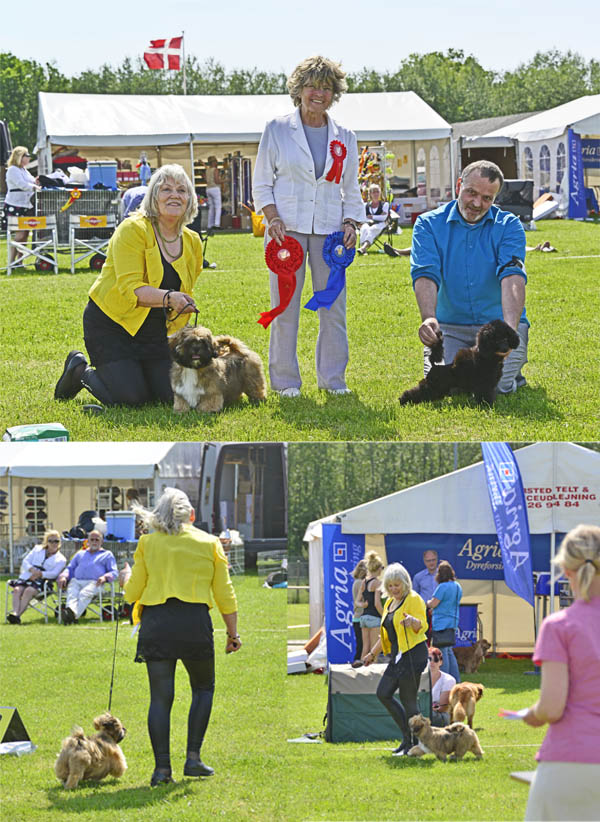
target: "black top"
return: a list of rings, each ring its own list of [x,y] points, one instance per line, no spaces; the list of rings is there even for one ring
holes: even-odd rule
[[[380,615],[375,606],[375,591],[369,591],[368,586],[371,581],[376,580],[376,577],[365,579],[365,586],[363,594],[363,598],[368,604],[363,611],[363,615],[370,615],[379,618]]]
[[[383,624],[391,644],[391,658],[393,662],[398,654],[398,643],[396,631],[393,622],[393,618],[395,611],[387,613]]]

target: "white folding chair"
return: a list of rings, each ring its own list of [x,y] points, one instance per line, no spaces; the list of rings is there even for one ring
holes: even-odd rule
[[[55,582],[51,585],[49,580],[44,580],[43,590],[31,599],[28,607],[43,615],[45,623],[48,623],[48,616],[54,617],[57,613],[59,598]],[[8,614],[12,609],[12,588],[7,580],[6,586],[5,599],[5,609],[4,622],[8,623]]]
[[[31,264],[31,262],[23,262],[30,257],[34,257],[36,271],[48,271],[52,269],[58,274],[56,215],[31,216],[8,216],[7,239],[7,275],[11,274],[13,268]],[[32,237],[30,246],[16,239],[13,235],[23,231],[32,231]],[[10,248],[14,248],[18,251],[15,260],[11,262]],[[42,232],[47,236],[39,237]],[[53,251],[53,256],[49,253],[49,249]]]
[[[90,612],[99,618],[100,623],[106,619],[102,609],[106,608],[110,621],[114,621],[116,617],[116,610],[115,606],[116,598],[116,584],[113,580],[112,582],[107,582],[98,587],[97,593],[87,607],[85,612]],[[66,607],[66,588],[59,589],[58,604],[58,622],[62,623],[63,608]],[[109,606],[111,611],[108,611]]]
[[[100,270],[106,258],[105,251],[111,238],[99,238],[89,233],[95,230],[108,228],[114,230],[116,226],[116,217],[113,213],[106,215],[71,215],[69,219],[69,237],[71,260],[71,273],[75,272],[75,264],[91,256],[90,265],[91,270]],[[76,258],[76,249],[86,248],[85,252]],[[83,235],[78,233],[83,231]]]

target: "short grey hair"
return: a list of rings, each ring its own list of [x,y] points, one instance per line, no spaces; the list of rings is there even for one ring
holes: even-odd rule
[[[412,581],[409,573],[405,567],[400,563],[392,563],[387,566],[383,576],[382,586],[387,595],[390,596],[389,587],[390,583],[402,583],[403,587],[403,595],[405,596],[412,590]]]
[[[191,223],[198,214],[198,203],[193,184],[182,166],[178,164],[167,164],[157,169],[150,178],[147,190],[138,210],[142,215],[152,220],[158,219],[158,196],[161,188],[167,180],[171,180],[177,184],[183,183],[186,187],[188,198],[187,208],[178,225],[178,229]]]
[[[463,170],[461,176],[463,184],[471,173],[477,171],[481,177],[487,178],[492,184],[498,179],[500,183],[499,192],[502,187],[504,182],[504,176],[502,171],[497,164],[487,160],[479,160],[471,163]]]
[[[147,525],[157,531],[170,534],[177,534],[181,532],[183,525],[189,522],[193,508],[187,495],[178,488],[166,487],[154,509],[150,511],[138,505],[132,505],[132,509],[143,521]]]
[[[317,55],[305,59],[295,68],[287,81],[288,90],[296,107],[300,106],[302,89],[309,84],[320,88],[326,84],[331,86],[333,94],[332,103],[338,102],[342,94],[347,90],[346,75],[342,69],[341,64],[329,59]]]

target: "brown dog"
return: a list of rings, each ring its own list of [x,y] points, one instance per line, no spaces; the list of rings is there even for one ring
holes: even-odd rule
[[[479,666],[484,660],[487,653],[491,649],[491,645],[486,639],[481,639],[469,646],[458,646],[453,649],[458,664],[460,669],[467,673],[474,673],[478,671]]]
[[[482,684],[469,682],[462,682],[455,685],[450,692],[449,699],[449,709],[452,721],[462,723],[466,718],[470,728],[473,728],[473,719],[475,712],[476,703],[483,695],[484,687]]]
[[[171,369],[171,383],[174,395],[174,411],[180,413],[193,409],[204,412],[217,412],[239,400],[244,392],[255,404],[266,399],[266,381],[261,358],[241,341],[227,335],[213,336],[210,330],[200,326],[194,327],[187,326],[172,335],[168,340],[173,362]]]
[[[126,731],[119,719],[106,712],[94,720],[94,726],[99,733],[87,737],[79,726],[74,727],[72,735],[64,740],[55,765],[56,776],[61,780],[65,788],[70,789],[76,788],[81,780],[93,780],[98,781],[109,775],[120,777],[127,768],[126,760],[118,744],[125,737]]]
[[[444,728],[432,727],[429,719],[419,715],[414,715],[409,720],[410,731],[419,739],[419,744],[412,747],[408,752],[408,756],[421,756],[425,753],[432,752],[440,761],[446,761],[448,756],[460,760],[470,750],[478,760],[483,756],[477,735],[472,729],[460,723],[454,723]]]

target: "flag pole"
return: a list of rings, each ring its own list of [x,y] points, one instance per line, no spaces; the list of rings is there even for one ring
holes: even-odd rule
[[[185,95],[187,94],[186,77],[186,65],[185,48],[184,31],[182,31],[182,48],[183,70],[183,94]]]

